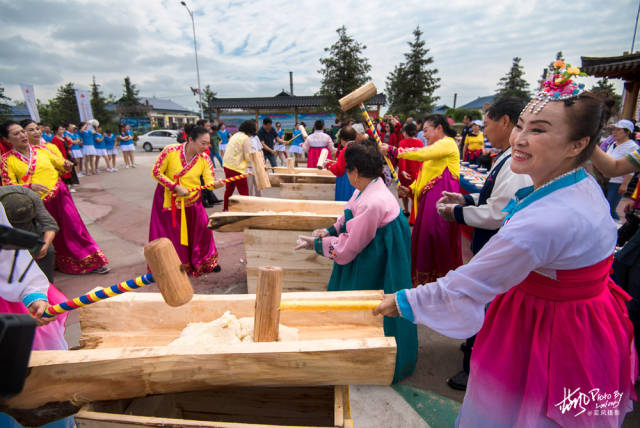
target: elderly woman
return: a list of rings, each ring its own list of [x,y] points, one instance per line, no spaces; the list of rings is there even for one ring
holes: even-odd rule
[[[633,332],[624,303],[629,297],[608,276],[616,243],[616,226],[609,214],[608,204],[596,182],[585,171],[582,165],[591,155],[611,106],[569,80],[575,69],[562,72],[556,68],[556,75],[522,112],[510,139],[512,150],[511,169],[516,173],[530,175],[534,185],[520,190],[506,207],[506,223],[468,263],[434,282],[388,296],[374,312],[390,316],[398,315],[454,338],[468,337],[479,331],[472,354],[470,378],[458,421],[460,427],[619,427],[636,398],[633,383],[637,377],[637,357],[633,348]]]
[[[47,149],[31,145],[29,137],[23,128],[15,122],[7,121],[0,128],[0,132],[12,145],[12,150],[4,155],[0,163],[0,169],[3,185],[14,184],[26,186],[40,195],[46,208],[56,221],[60,229],[53,242],[56,253],[56,267],[63,272],[73,274],[81,274],[90,272],[105,273],[109,272],[107,258],[91,236],[83,222],[67,187],[60,178],[60,173],[70,170],[73,164]],[[31,136],[33,141],[39,140],[39,136]]]
[[[313,231],[314,237],[301,236],[298,248],[314,249],[317,253],[333,260],[334,266],[328,287],[330,291],[378,289],[383,288],[387,294],[411,286],[409,265],[410,259],[410,232],[407,220],[402,213],[395,198],[389,191],[381,177],[384,161],[375,143],[366,141],[351,144],[345,149],[346,175],[356,190],[346,205],[344,215],[332,226],[327,229]],[[386,336],[396,336],[398,348],[395,370],[394,383],[413,373],[417,356],[417,328],[405,319],[384,318],[384,329]]]
[[[255,120],[246,120],[239,126],[238,131],[231,138],[224,152],[223,163],[223,168],[227,179],[240,175],[246,174],[251,161],[250,154],[253,151],[251,137],[255,136],[257,132],[257,126]],[[236,187],[240,195],[249,196],[249,189],[247,177],[239,180],[226,183],[224,199],[223,211],[228,211],[229,198],[234,192]]]
[[[619,159],[631,154],[638,148],[637,144],[631,138],[634,128],[633,122],[629,120],[619,120],[612,128],[613,143],[608,146],[606,153],[615,159]],[[611,215],[614,219],[619,220],[619,216],[616,211],[618,205],[622,197],[626,191],[630,180],[633,174],[625,174],[623,175],[611,177],[607,186],[606,196],[610,206],[610,211]]]
[[[186,144],[175,144],[165,147],[157,159],[152,170],[152,176],[158,182],[153,201],[150,224],[149,242],[164,236],[171,240],[187,272],[195,277],[214,271],[219,272],[218,257],[212,231],[207,228],[208,218],[202,202],[202,191],[197,189],[201,184],[200,179],[202,175],[205,185],[212,187],[222,187],[222,183],[215,183],[214,170],[210,157],[204,152],[209,148],[210,138],[208,130],[199,126],[194,126],[190,130]]]

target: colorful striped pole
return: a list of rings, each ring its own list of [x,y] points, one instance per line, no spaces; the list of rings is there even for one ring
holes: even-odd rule
[[[382,141],[381,141],[377,132],[363,103],[360,103],[360,108],[367,123],[369,128],[373,134],[378,146],[382,146]],[[393,178],[397,185],[399,181],[397,174],[393,165],[386,155],[385,160],[391,172]]]
[[[221,179],[221,184],[224,184],[240,180],[248,177],[253,175],[252,171],[247,173],[235,176],[222,180]],[[209,185],[205,185],[193,188],[191,188],[187,189],[188,192],[199,191],[212,187],[213,187],[213,184]]]
[[[48,318],[84,306],[130,291],[143,287],[154,282],[153,275],[149,273],[130,280],[126,281],[95,291],[86,294],[59,304],[50,306],[44,313],[43,317]]]

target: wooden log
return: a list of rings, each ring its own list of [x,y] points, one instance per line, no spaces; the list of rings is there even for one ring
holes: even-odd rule
[[[336,184],[336,177],[334,176],[312,174],[310,173],[287,174],[281,173],[276,173],[274,174],[269,174],[269,178],[270,178],[272,182],[277,181],[279,186],[282,183],[299,183],[322,184]]]
[[[144,256],[149,266],[156,284],[165,298],[167,304],[174,307],[182,305],[190,301],[193,295],[193,289],[184,268],[172,243],[168,238],[159,238],[147,244],[144,248]]]
[[[255,293],[257,289],[258,271],[259,266],[277,265],[284,269],[284,281],[283,288],[287,291],[301,290],[316,291],[325,291],[327,287],[333,266],[332,260],[310,251],[301,251],[293,252],[298,235],[310,235],[310,230],[263,230],[245,229],[244,234],[244,243],[246,254],[247,284],[249,293]]]
[[[290,157],[288,158],[287,159],[287,169],[289,173],[293,174],[295,169],[295,164],[296,162],[295,157]]]
[[[279,328],[280,312],[279,308],[282,291],[283,270],[280,267],[272,266],[259,267],[258,282],[255,304],[254,327],[253,337],[255,342],[272,342],[277,341],[279,333]]]
[[[229,211],[236,212],[258,212],[262,211],[285,212],[310,212],[318,214],[339,215],[343,215],[346,202],[340,201],[297,200],[290,200],[278,198],[255,197],[235,195],[229,199]]]
[[[313,230],[321,228],[326,228],[334,224],[338,220],[339,215],[324,215],[305,213],[300,213],[240,212],[217,212],[212,214],[209,218],[209,223],[208,227],[214,230],[222,232],[241,232],[248,228],[265,230]]]
[[[346,111],[364,102],[377,94],[377,90],[373,82],[370,82],[357,89],[343,97],[338,101],[343,111]]]
[[[211,321],[229,310],[240,318],[254,313],[255,295],[197,295],[181,308],[168,308],[159,293],[130,293],[79,309],[82,334],[99,337],[101,341],[86,341],[97,348],[71,351],[33,351],[29,365],[30,369],[23,392],[2,404],[15,409],[33,409],[52,402],[80,404],[100,400],[109,400],[175,392],[204,390],[217,386],[303,386],[349,384],[389,384],[393,376],[396,348],[395,339],[384,337],[381,317],[375,317],[369,312],[332,312],[282,313],[280,323],[299,329],[299,341],[208,345],[188,348],[164,346],[179,335],[180,331],[190,322]],[[381,291],[364,291],[284,294],[285,299],[346,299],[381,298]]]
[[[251,162],[253,167],[254,177],[258,190],[263,190],[271,187],[268,175],[265,168],[264,158],[262,152],[262,151],[250,153]]]
[[[280,196],[284,199],[320,200],[335,200],[335,184],[313,184],[291,183],[281,183],[280,188]]]
[[[285,167],[277,167],[273,168],[270,168],[274,174],[309,174],[329,176],[335,176],[330,171],[325,169],[319,170],[316,168],[297,167],[292,171]]]

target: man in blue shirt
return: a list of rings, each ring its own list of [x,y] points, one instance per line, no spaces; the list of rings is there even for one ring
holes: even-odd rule
[[[257,135],[262,145],[264,157],[268,160],[272,167],[277,167],[276,153],[274,149],[275,143],[278,137],[277,133],[273,127],[272,119],[269,117],[263,119],[263,125],[258,132]]]

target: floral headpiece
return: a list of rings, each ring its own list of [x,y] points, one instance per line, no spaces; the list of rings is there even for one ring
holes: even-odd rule
[[[565,100],[577,97],[585,91],[585,84],[578,84],[572,80],[572,76],[587,76],[587,74],[580,71],[579,67],[574,67],[561,60],[558,60],[553,63],[553,74],[551,78],[543,83],[542,89],[537,92],[524,110],[536,114],[550,101],[556,101]]]

